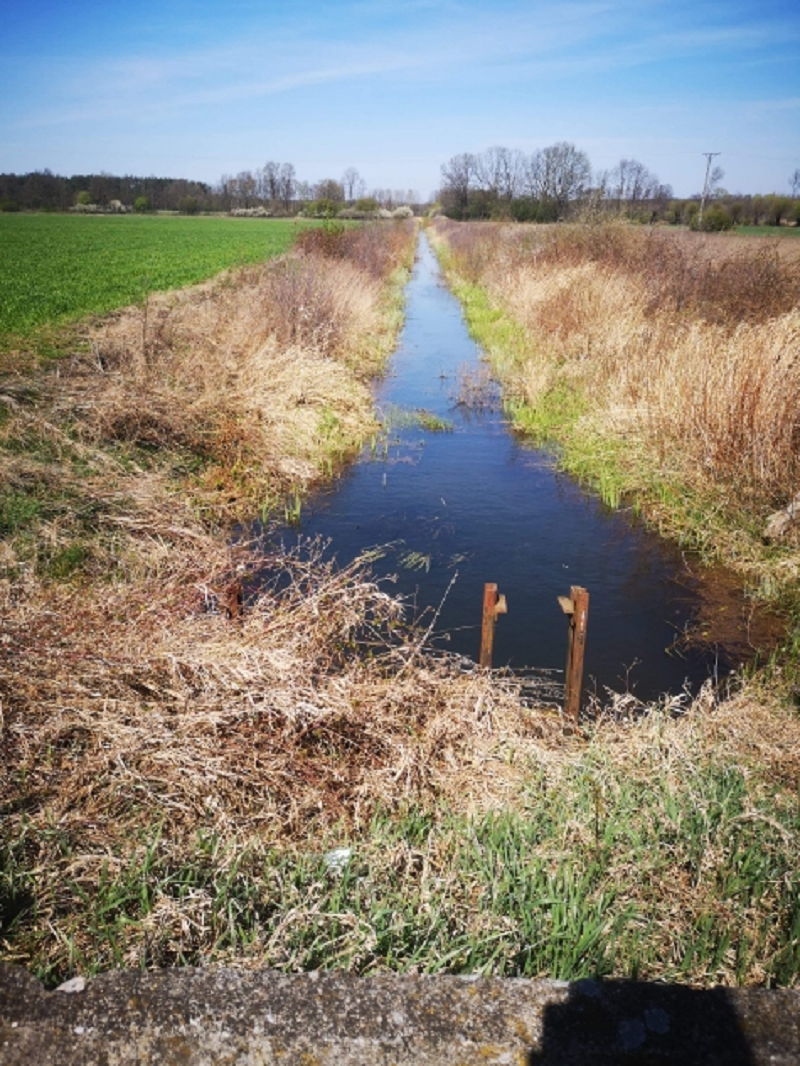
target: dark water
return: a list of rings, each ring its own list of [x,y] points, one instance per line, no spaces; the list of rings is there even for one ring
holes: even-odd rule
[[[700,603],[682,556],[631,523],[627,515],[611,512],[554,469],[550,455],[521,445],[497,411],[475,412],[454,405],[460,369],[467,363],[475,370],[481,357],[465,326],[458,301],[445,288],[434,256],[423,236],[416,265],[407,290],[406,322],[390,374],[378,389],[378,404],[394,423],[388,448],[366,449],[361,460],[303,509],[299,531],[278,533],[284,541],[318,535],[331,540],[330,550],[343,565],[367,547],[393,543],[393,549],[374,567],[379,574],[397,574],[395,590],[422,608],[441,609],[434,628],[434,645],[478,659],[484,581],[494,581],[507,598],[509,613],[497,619],[494,666],[564,669],[567,623],[556,599],[575,585],[587,587],[591,596],[586,656],[587,687],[631,690],[642,699],[680,690],[688,680],[692,687],[724,668],[716,648],[676,650],[675,645]],[[418,423],[398,415],[398,411],[424,410],[452,423],[452,432],[428,432]]]

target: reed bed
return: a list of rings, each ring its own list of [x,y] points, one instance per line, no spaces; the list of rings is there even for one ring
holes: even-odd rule
[[[800,260],[789,241],[744,241],[614,223],[536,228],[444,223],[438,227],[465,296],[475,302],[474,320],[506,385],[506,395],[521,427],[562,445],[565,466],[597,486],[610,504],[625,500],[654,517],[661,528],[742,567],[758,586],[758,568],[767,561],[758,543],[767,515],[795,497],[800,471]],[[794,554],[783,554],[766,584],[785,591],[797,583]]]
[[[384,229],[390,252],[379,252],[374,232],[329,231],[285,260],[118,314],[87,329],[83,348],[47,371],[8,371],[3,378],[0,615],[0,952],[52,984],[111,967],[187,964],[464,972],[566,977],[611,974],[711,983],[796,984],[800,973],[800,896],[795,869],[800,821],[796,789],[800,725],[776,694],[747,688],[722,701],[710,688],[648,709],[622,697],[608,700],[597,720],[566,731],[560,713],[519,681],[428,650],[426,625],[371,576],[372,555],[340,569],[323,543],[271,550],[231,538],[231,522],[253,505],[315,478],[372,417],[358,398],[398,319],[385,280],[409,262],[410,234]],[[463,402],[480,403],[490,382],[462,382]]]

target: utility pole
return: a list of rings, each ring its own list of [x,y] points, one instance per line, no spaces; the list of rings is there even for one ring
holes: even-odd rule
[[[698,220],[698,227],[702,226],[703,213],[708,193],[709,181],[712,159],[722,153],[718,152],[708,152],[703,154],[707,157],[707,164],[704,184]]]

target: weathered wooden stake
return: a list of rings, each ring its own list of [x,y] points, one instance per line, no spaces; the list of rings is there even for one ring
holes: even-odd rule
[[[482,630],[480,656],[480,666],[490,668],[492,664],[492,656],[495,624],[498,615],[508,613],[505,595],[498,595],[496,583],[486,583],[484,587]]]
[[[579,586],[571,586],[570,597],[557,597],[562,609],[569,617],[569,629],[567,659],[565,679],[565,699],[564,712],[577,723],[579,716],[588,617],[589,595],[587,590]]]

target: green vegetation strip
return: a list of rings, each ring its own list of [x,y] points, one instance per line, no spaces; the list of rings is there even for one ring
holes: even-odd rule
[[[794,985],[800,972],[800,894],[794,871],[800,816],[797,800],[770,794],[740,770],[715,761],[686,763],[683,782],[656,768],[647,783],[610,764],[600,747],[591,748],[554,789],[537,771],[528,776],[520,809],[471,818],[445,810],[377,815],[361,838],[323,836],[288,850],[249,844],[198,828],[193,847],[181,853],[158,833],[144,837],[126,854],[97,855],[95,876],[87,876],[88,855],[58,826],[24,829],[0,851],[0,901],[7,916],[3,934],[8,953],[51,985],[76,972],[90,974],[118,965],[166,966],[245,958],[289,972],[339,966],[356,972],[441,972],[566,979],[606,975],[700,983]],[[46,883],[34,876],[22,856],[55,848],[60,859]]]
[[[167,216],[80,216],[33,214],[0,214],[0,338],[8,334],[24,335],[44,325],[68,322],[92,313],[102,313],[143,300],[150,292],[177,288],[203,281],[231,267],[254,263],[282,253],[290,246],[301,224],[291,221],[273,220]]]

